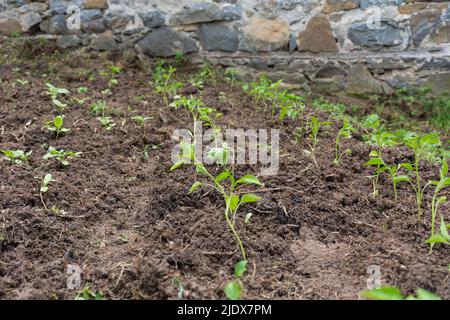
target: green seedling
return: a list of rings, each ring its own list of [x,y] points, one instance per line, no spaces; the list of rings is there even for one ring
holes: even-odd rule
[[[350,139],[352,136],[352,134],[355,130],[352,125],[347,118],[344,118],[343,123],[343,125],[338,132],[335,142],[335,157],[332,164],[339,165],[342,158],[345,155],[351,154],[351,150],[349,149],[344,150],[342,153],[340,145],[342,139]]]
[[[90,108],[91,110],[92,115],[96,117],[102,117],[106,115],[107,108],[106,101],[102,100],[91,104]]]
[[[225,79],[230,85],[231,89],[232,88],[235,86],[238,81],[238,76],[239,72],[235,69],[231,68],[227,68],[224,73]]]
[[[114,65],[112,65],[108,66],[108,67],[112,74],[120,74],[122,72],[122,68],[118,66]]]
[[[88,88],[86,87],[79,87],[78,86],[77,91],[79,94],[84,94],[88,92]]]
[[[112,119],[111,117],[106,116],[102,116],[97,118],[97,119],[101,124],[101,125],[105,127],[107,131],[111,131],[116,125]]]
[[[311,116],[308,122],[308,124],[310,132],[310,140],[311,142],[309,146],[310,146],[310,150],[304,150],[305,153],[311,156],[317,168],[319,167],[315,155],[318,143],[319,142],[318,135],[322,127],[331,123],[329,122],[321,122],[317,117],[313,116]]]
[[[360,294],[361,297],[373,300],[441,300],[441,298],[435,294],[423,289],[418,288],[416,292],[416,296],[410,295],[405,298],[399,289],[394,287],[384,287],[380,288],[375,289],[362,291]]]
[[[201,89],[203,88],[205,83],[209,81],[213,83],[215,86],[216,82],[216,74],[214,69],[208,64],[204,64],[201,68],[190,81],[193,86]]]
[[[183,65],[185,61],[186,60],[184,55],[183,52],[177,51],[175,54],[175,65],[179,67],[183,66]]]
[[[433,194],[431,210],[432,214],[431,221],[431,235],[427,242],[430,243],[430,251],[432,250],[434,243],[439,242],[438,240],[445,240],[443,242],[448,243],[450,240],[449,236],[447,232],[447,228],[441,215],[441,221],[440,234],[435,234],[435,222],[438,212],[439,206],[444,203],[448,199],[444,196],[440,196],[440,192],[445,188],[450,187],[450,178],[448,174],[449,167],[447,162],[444,160],[440,172],[440,181],[429,181],[427,185],[432,185],[436,187]]]
[[[449,234],[450,224],[446,224],[442,215],[441,214],[440,227],[439,232],[429,237],[426,241],[427,244],[430,244],[430,252],[432,252],[432,249],[436,243],[441,243],[445,244],[450,245],[450,236]],[[445,202],[447,198],[443,197],[442,197],[438,200],[441,200],[441,202],[437,201],[439,202],[435,205],[438,205]]]
[[[59,88],[55,86],[50,83],[46,83],[47,89],[47,93],[51,98],[53,104],[58,112],[62,112],[67,106],[68,105],[59,100],[59,96],[66,96],[70,94],[70,91],[64,88]]]
[[[0,149],[1,153],[5,156],[5,158],[11,162],[11,164],[16,165],[14,164],[20,165],[29,162],[29,158],[32,153],[32,151],[28,152],[25,152],[21,150],[6,150]]]
[[[43,193],[47,193],[49,189],[49,184],[55,180],[53,179],[51,174],[46,174],[42,180],[41,183],[40,192]]]
[[[224,291],[226,295],[229,300],[239,300],[242,298],[243,292],[243,285],[241,281],[241,279],[246,271],[247,271],[247,261],[243,260],[241,260],[236,264],[234,268],[234,272],[235,280],[231,281],[227,283],[224,289]]]
[[[63,117],[61,116],[57,116],[52,120],[54,121],[50,121],[45,124],[42,129],[45,129],[56,134],[56,138],[58,139],[60,135],[66,133],[70,131],[70,129],[66,128],[63,127]]]
[[[137,123],[140,127],[144,128],[146,121],[153,119],[154,119],[154,117],[138,116],[134,116],[130,119]]]
[[[70,159],[78,157],[81,155],[81,152],[78,152],[63,150],[64,149],[58,150],[53,147],[49,147],[48,151],[43,157],[44,160],[53,159],[57,160],[59,162],[64,166],[68,166],[70,165],[69,160]]]
[[[415,184],[412,184],[414,190],[416,194],[417,208],[418,219],[420,222],[422,215],[422,202],[424,190],[425,189],[422,184],[422,180],[420,176],[420,170],[419,168],[420,162],[431,158],[436,152],[437,147],[440,145],[440,140],[438,134],[434,133],[421,135],[409,132],[402,132],[397,134],[407,146],[413,151],[414,155],[414,162],[412,166],[413,171],[415,176]]]
[[[197,172],[208,178],[209,182],[201,181],[197,181],[193,183],[189,191],[189,195],[204,185],[205,186],[212,188],[218,192],[223,198],[225,207],[224,212],[225,219],[229,228],[235,239],[242,254],[243,260],[246,260],[246,252],[242,241],[236,228],[236,221],[239,208],[244,204],[257,202],[262,198],[250,193],[241,196],[236,193],[236,188],[248,185],[262,185],[254,175],[246,175],[236,180],[231,168],[227,168],[215,177],[209,172],[203,164],[195,160],[195,153],[190,151],[188,153],[184,152],[183,156],[189,158],[193,162]],[[230,158],[230,151],[225,142],[222,148],[217,148],[208,154],[216,163],[225,168]],[[187,162],[185,158],[176,163],[171,167],[170,171],[176,170]],[[225,181],[229,181],[227,186],[222,185]]]
[[[252,98],[254,107],[256,110],[259,106],[260,101],[264,104],[264,110],[268,109],[267,108],[267,102],[274,101],[276,94],[279,88],[282,83],[282,79],[276,82],[272,82],[265,74],[259,77],[258,81],[243,85],[243,90]]]
[[[174,277],[172,280],[172,285],[176,288],[178,292],[177,294],[177,298],[180,300],[184,299],[185,290],[182,281],[179,277]]]
[[[289,93],[287,91],[283,91],[277,98],[277,102],[279,109],[279,119],[282,123],[286,117],[294,121],[298,119],[302,120],[302,127],[303,125],[303,114],[306,107],[304,101],[304,97]]]
[[[404,163],[390,166],[385,162],[377,150],[373,150],[370,154],[371,160],[367,161],[365,165],[370,166],[376,166],[377,168],[374,175],[378,181],[378,177],[381,173],[386,172],[388,173],[393,186],[395,200],[399,199],[398,198],[397,188],[397,184],[401,182],[411,182],[409,175],[402,175],[398,173],[403,167],[411,171],[412,167],[409,163]]]
[[[83,289],[79,291],[75,297],[75,300],[103,300],[106,298],[105,297],[102,291],[96,292],[92,290],[91,290],[89,285],[86,285]]]
[[[43,194],[47,193],[49,189],[49,184],[55,180],[53,179],[51,174],[46,174],[42,180],[41,182],[40,193],[40,198],[43,206],[46,211],[48,210],[43,197]]]
[[[29,82],[30,81],[26,80],[17,79],[16,81],[19,85],[23,86],[27,86],[25,85],[29,84]]]
[[[174,80],[174,75],[176,71],[176,68],[169,66],[166,67],[166,64],[164,60],[158,62],[153,75],[153,85],[157,93],[162,94],[164,104],[169,108],[169,98],[176,95],[178,89],[180,89],[183,85],[183,84]]]

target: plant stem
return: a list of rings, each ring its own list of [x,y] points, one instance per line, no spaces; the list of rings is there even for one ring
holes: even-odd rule
[[[229,218],[229,213],[230,209],[229,207],[229,203],[227,203],[225,210],[225,217],[229,228],[233,234],[235,238],[235,239],[238,243],[243,259],[244,260],[246,261],[247,260],[246,256],[246,252],[241,239],[240,238],[240,237]]]
[[[419,163],[417,153],[417,151],[415,151],[415,164],[416,184],[416,191],[418,210],[418,218],[419,222],[420,222],[422,214],[422,210],[421,206],[422,202],[422,196],[421,179],[419,173]]]

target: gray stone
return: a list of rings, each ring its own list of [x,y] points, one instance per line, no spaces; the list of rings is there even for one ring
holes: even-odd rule
[[[44,20],[40,25],[40,28],[43,32],[53,34],[61,35],[70,33],[70,31],[67,26],[66,20],[65,19],[65,15],[61,14],[56,14],[58,15],[53,16],[48,19]]]
[[[450,71],[450,60],[448,59],[441,59],[437,58],[429,61],[426,61],[422,67],[421,67],[420,71],[424,71],[435,70],[433,71],[443,70]]]
[[[349,29],[348,34],[349,39],[354,43],[360,46],[365,47],[372,49],[379,49],[383,47],[390,47],[397,46],[402,44],[402,36],[401,31],[398,27],[397,23],[393,21],[381,21],[380,25],[380,29],[371,29],[366,22],[357,22],[353,23]]]
[[[48,9],[48,3],[34,2],[27,5],[29,10],[32,11],[42,13]]]
[[[289,40],[288,46],[289,52],[294,52],[296,50],[297,46],[297,36],[295,34],[291,34]]]
[[[214,3],[208,2],[194,2],[185,6],[179,11],[174,14],[170,22],[171,25],[183,25],[204,22],[218,21],[227,20],[227,21],[239,19],[241,16],[241,11],[240,7],[236,6],[228,6],[222,7]]]
[[[106,27],[114,31],[119,30],[119,31],[125,29],[129,22],[133,20],[134,16],[126,12],[122,11],[109,11],[105,14],[104,18],[104,22]]]
[[[152,31],[144,38],[138,42],[137,47],[145,54],[158,57],[164,57],[173,56],[180,52],[183,53],[188,53],[197,52],[198,48],[195,40],[181,33],[178,33],[171,29],[166,27],[162,27]]]
[[[118,45],[116,41],[115,41],[113,37],[113,33],[109,30],[101,34],[94,35],[90,43],[90,48],[91,48],[98,51],[113,51],[118,50]]]
[[[328,63],[317,72],[316,77],[317,78],[329,78],[341,76],[341,77],[345,77],[347,74],[347,72],[341,68],[332,64]]]
[[[80,15],[81,25],[81,29],[85,32],[100,33],[105,32],[106,28],[102,19],[103,15],[102,11],[97,9],[93,9],[91,10],[85,10],[81,11],[81,17]]]
[[[31,11],[21,15],[20,20],[23,32],[30,32],[34,31],[39,28],[39,25],[42,21],[43,19],[38,13]]]
[[[145,26],[149,28],[154,28],[162,26],[165,24],[165,18],[163,14],[158,10],[154,10],[156,11],[151,11],[139,12],[139,16],[142,20]]]
[[[85,0],[49,0],[49,8],[52,13],[61,14],[65,14],[67,13],[67,9],[71,6],[81,7],[84,1]]]
[[[395,5],[395,6],[399,5],[405,1],[403,0],[360,0],[360,6],[362,9],[366,9],[372,6],[378,6],[380,7],[390,5]]]
[[[419,47],[424,38],[429,35],[433,28],[433,27],[440,17],[441,15],[441,10],[437,9],[429,9],[423,10],[418,12],[412,16],[411,21],[411,26],[412,40],[415,47]]]
[[[226,23],[220,22],[214,23],[202,24],[199,29],[199,34],[201,43],[204,50],[213,51],[224,51],[233,52],[238,50],[239,42],[238,37],[238,33],[235,27]]]
[[[434,94],[440,95],[444,93],[445,92],[449,92],[450,94],[450,73],[437,73],[439,74],[434,74],[429,76],[426,81],[428,86],[432,88]]]
[[[67,36],[62,36],[57,39],[57,44],[59,48],[65,49],[75,47],[81,44],[81,42],[80,38],[76,35],[65,35]]]
[[[388,85],[381,82],[374,78],[370,72],[364,65],[359,63],[352,67],[349,71],[347,78],[347,85],[346,89],[349,93],[357,95],[391,93],[392,89]]]

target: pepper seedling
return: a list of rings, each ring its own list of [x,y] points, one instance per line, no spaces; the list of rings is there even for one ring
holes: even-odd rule
[[[6,150],[0,149],[1,153],[2,152],[6,159],[8,159],[14,166],[15,164],[20,165],[26,163],[28,163],[30,155],[31,155],[33,151],[25,152],[21,150]]]
[[[54,121],[49,121],[44,125],[42,129],[45,129],[51,132],[57,133],[56,134],[56,139],[58,139],[60,135],[66,133],[70,131],[70,129],[62,127],[64,122],[62,116],[57,116],[52,120]]]
[[[430,181],[426,184],[436,186],[433,194],[431,210],[432,215],[431,220],[431,235],[427,242],[430,243],[430,252],[432,251],[434,243],[440,242],[449,243],[450,239],[447,231],[447,227],[442,216],[441,217],[440,234],[435,234],[435,222],[438,212],[439,206],[444,203],[448,199],[444,196],[440,196],[440,192],[445,188],[450,187],[450,177],[447,176],[449,169],[447,161],[443,161],[442,166],[440,172],[440,181]]]
[[[43,157],[44,160],[52,159],[56,159],[58,161],[64,166],[70,166],[69,159],[81,156],[81,152],[77,152],[65,150],[61,149],[62,150],[57,150],[57,149],[53,147],[49,147],[48,151]]]
[[[64,88],[59,88],[55,86],[50,83],[46,83],[47,89],[47,94],[50,95],[53,104],[58,112],[62,112],[67,106],[68,105],[64,103],[59,100],[59,96],[62,95],[66,95],[66,96],[70,94],[70,91]]]
[[[404,163],[391,166],[387,164],[376,150],[372,150],[370,154],[371,159],[365,163],[366,166],[376,166],[377,169],[372,177],[376,177],[377,182],[378,181],[378,177],[381,173],[386,172],[388,173],[393,186],[395,200],[399,199],[398,198],[397,189],[397,184],[400,182],[410,182],[410,177],[406,175],[399,174],[400,169],[405,168],[411,171],[412,167],[410,163]]]
[[[351,150],[349,149],[344,150],[342,153],[340,145],[342,139],[350,139],[352,136],[352,134],[355,130],[350,122],[347,118],[343,118],[343,124],[339,131],[338,132],[335,142],[335,157],[332,164],[339,165],[342,158],[345,155],[351,154]]]

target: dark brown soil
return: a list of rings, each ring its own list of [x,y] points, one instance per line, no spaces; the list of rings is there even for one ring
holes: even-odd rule
[[[223,218],[223,207],[216,194],[205,190],[188,197],[187,192],[197,175],[190,166],[169,174],[171,151],[175,143],[170,137],[175,128],[191,128],[191,119],[183,112],[166,109],[160,96],[151,89],[151,69],[124,68],[122,73],[115,76],[120,82],[106,96],[101,93],[107,86],[107,78],[99,74],[109,63],[102,54],[75,53],[55,53],[37,48],[20,54],[3,44],[0,71],[0,149],[19,149],[33,152],[29,165],[14,166],[5,160],[0,160],[0,233],[5,239],[0,242],[0,299],[72,299],[78,292],[67,289],[67,266],[75,264],[82,268],[82,284],[103,292],[108,299],[177,299],[177,290],[172,279],[179,277],[185,289],[185,297],[195,299],[224,299],[223,288],[240,256]],[[419,287],[435,292],[445,298],[450,298],[449,277],[449,246],[436,246],[432,255],[424,242],[429,235],[430,193],[426,197],[424,208],[426,221],[418,225],[414,192],[406,185],[399,185],[399,201],[394,201],[389,181],[381,179],[381,195],[375,199],[371,195],[370,169],[363,166],[371,151],[358,134],[345,145],[354,151],[339,167],[331,165],[337,124],[321,133],[317,155],[319,169],[303,151],[309,143],[305,138],[297,145],[293,136],[296,125],[288,122],[281,126],[271,112],[255,112],[250,100],[239,88],[232,88],[221,79],[194,94],[225,114],[218,125],[233,128],[281,128],[281,157],[279,175],[260,178],[265,185],[258,192],[264,198],[258,205],[245,207],[245,212],[253,212],[252,223],[239,225],[249,258],[249,270],[244,280],[246,298],[279,299],[357,299],[360,291],[366,288],[368,265],[380,265],[383,284],[398,286],[404,293],[412,293]],[[57,140],[41,127],[54,116],[52,104],[45,92],[46,81],[71,90],[72,96],[88,98],[83,104],[71,103],[65,114],[65,125],[72,131]],[[114,111],[115,129],[107,132],[90,113],[89,104],[103,98]],[[83,152],[66,168],[41,160],[48,146]],[[43,200],[48,208],[55,206],[68,212],[63,217],[44,210],[39,194],[40,180],[47,172],[55,178]],[[128,119],[137,114],[154,116],[143,129]],[[424,163],[423,179],[438,178],[439,167]],[[394,148],[387,151],[389,158],[399,160],[412,156],[406,150]],[[258,172],[258,167],[239,166],[239,174]],[[186,66],[180,73],[187,77],[196,70]],[[80,86],[88,87],[88,94],[75,93]],[[448,203],[441,210],[450,222]],[[219,103],[221,91],[226,96],[226,103]],[[16,79],[27,80],[28,84],[20,85]],[[148,159],[143,156],[147,145]]]

